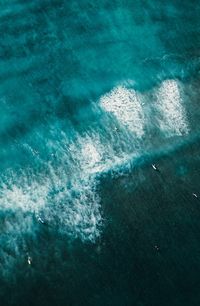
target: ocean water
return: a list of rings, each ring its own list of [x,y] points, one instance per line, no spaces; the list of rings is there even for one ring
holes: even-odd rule
[[[173,0],[169,2],[154,0],[145,1],[113,0],[109,1],[71,0],[36,0],[32,1],[14,0],[0,0],[0,9],[0,208],[0,306],[99,306],[103,305],[116,306],[193,306],[200,304],[200,138],[199,130],[200,118],[199,100],[200,92],[200,1]],[[159,171],[153,169],[152,164],[156,164]]]

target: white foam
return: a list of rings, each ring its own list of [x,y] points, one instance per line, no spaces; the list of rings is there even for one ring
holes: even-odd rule
[[[103,222],[101,212],[100,197],[97,191],[97,186],[96,175],[101,172],[110,169],[112,166],[124,161],[127,157],[127,153],[121,152],[118,156],[112,147],[113,145],[108,139],[104,138],[104,143],[98,134],[94,132],[83,135],[76,134],[78,135],[71,144],[63,144],[63,147],[67,148],[66,152],[66,156],[63,156],[60,165],[65,164],[66,169],[57,167],[54,169],[51,165],[50,169],[52,185],[59,191],[54,196],[52,203],[51,211],[49,213],[49,217],[52,221],[55,215],[59,222],[59,224],[62,231],[66,231],[73,238],[79,237],[84,241],[88,240],[93,242],[100,235]],[[70,164],[67,164],[67,160],[70,160]],[[66,162],[62,163],[64,159]],[[70,172],[70,178],[68,175]]]
[[[102,154],[101,149],[99,145],[99,143],[97,139],[93,139],[88,137],[81,139],[81,162],[83,170],[84,170],[87,172],[94,173],[102,170]]]
[[[123,162],[127,157],[128,159],[129,154],[126,150],[126,145],[123,138],[120,143],[120,139],[118,147],[116,144],[116,137],[111,138],[104,130],[104,139],[100,138],[100,135],[94,132],[87,134],[83,136],[78,136],[76,141],[71,145],[70,150],[73,156],[74,160],[76,160],[77,167],[79,167],[79,171],[82,177],[86,177],[95,176],[97,173],[109,170],[116,165]],[[123,136],[127,138],[127,135]],[[127,146],[129,147],[129,142]]]
[[[79,181],[81,180],[73,181],[70,187],[63,190],[54,198],[57,203],[57,210],[55,213],[54,207],[51,215],[56,214],[56,218],[59,220],[59,224],[60,230],[73,238],[79,238],[83,241],[95,241],[99,236],[101,232],[102,218],[100,211],[100,199],[96,191],[96,184],[95,180],[91,180]]]
[[[161,85],[158,91],[157,98],[157,105],[159,112],[161,116],[159,120],[160,129],[168,136],[188,134],[189,130],[188,122],[185,110],[182,101],[181,93],[179,88],[180,86],[176,80],[165,80]]]
[[[0,186],[0,207],[7,209],[20,209],[24,211],[28,211],[35,212],[40,210],[44,207],[49,187],[47,182],[42,184],[34,179],[29,184],[28,180],[28,176],[24,175],[20,176],[14,173],[11,177],[7,177],[5,181]]]
[[[100,98],[100,104],[103,109],[114,114],[119,121],[128,128],[131,132],[135,133],[137,137],[142,137],[144,133],[144,118],[140,99],[138,94],[132,89],[128,89],[123,86],[119,86],[114,88],[111,92],[104,95]]]
[[[42,213],[44,220],[53,225],[59,220],[58,229],[73,238],[79,238],[84,241],[88,240],[93,242],[100,235],[101,229],[102,219],[100,211],[100,199],[96,191],[96,186],[95,173],[101,170],[101,155],[98,151],[96,140],[94,140],[94,145],[92,138],[88,136],[84,137],[77,135],[77,139],[72,144],[60,143],[58,150],[60,154],[59,164],[54,165],[51,163],[45,164],[46,173],[31,174],[27,170],[20,174],[9,171],[1,178],[0,189],[0,209],[10,209],[15,211],[30,212],[39,215]]]
[[[126,132],[126,128],[119,133],[110,128],[110,119],[106,115],[106,120],[102,130],[95,131],[94,128],[83,135],[75,134],[73,140],[69,140],[64,132],[60,132],[60,138],[56,140],[57,132],[52,128],[48,130],[51,136],[46,142],[49,151],[56,153],[49,162],[43,161],[41,156],[29,145],[24,145],[25,149],[30,152],[36,158],[40,157],[40,164],[44,163],[44,167],[32,174],[25,170],[22,174],[8,172],[1,178],[0,187],[0,209],[6,209],[19,210],[23,212],[30,212],[37,215],[42,214],[44,220],[58,227],[58,229],[74,238],[79,238],[84,241],[88,240],[93,242],[100,235],[103,221],[102,220],[101,209],[100,204],[101,200],[97,190],[97,184],[96,175],[101,172],[109,169],[115,165],[124,161],[130,153],[132,133]],[[124,87],[117,87],[109,94],[101,98],[101,105],[107,110],[113,112],[121,123],[137,136],[141,137],[143,133],[143,117],[140,102],[135,92]],[[111,107],[109,108],[109,101],[111,101]]]
[[[96,139],[91,139],[93,138],[88,135],[82,136],[78,135],[75,141],[71,144],[70,145],[69,149],[73,157],[74,163],[79,170],[79,176],[82,177],[87,177],[91,174],[97,172],[101,170],[99,167],[101,163],[101,155],[100,148],[98,148],[98,144]]]

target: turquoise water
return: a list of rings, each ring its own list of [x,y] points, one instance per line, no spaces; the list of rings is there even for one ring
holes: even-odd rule
[[[0,30],[1,34],[0,53],[0,146],[0,243],[0,306],[25,305],[92,306],[109,305],[114,306],[199,305],[200,260],[199,183],[200,179],[199,134],[200,112],[199,108],[200,30],[200,1],[173,1],[166,3],[154,0],[148,1],[79,1],[49,0],[39,1],[1,0],[0,5]],[[152,164],[156,164],[159,171],[153,169]]]

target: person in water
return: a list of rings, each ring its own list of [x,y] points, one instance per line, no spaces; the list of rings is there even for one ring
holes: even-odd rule
[[[157,168],[156,164],[152,164],[152,168],[156,171],[159,171],[158,166]]]

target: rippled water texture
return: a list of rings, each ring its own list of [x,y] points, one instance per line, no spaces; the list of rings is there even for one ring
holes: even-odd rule
[[[199,184],[200,180],[199,131],[200,115],[199,104],[200,88],[199,84],[200,52],[200,1],[128,1],[46,0],[42,1],[2,0],[0,4],[0,115],[0,231],[0,306],[23,306],[27,305],[90,306],[110,305],[114,306],[199,305],[200,261],[200,194]],[[159,171],[153,169],[152,164],[156,165]]]

